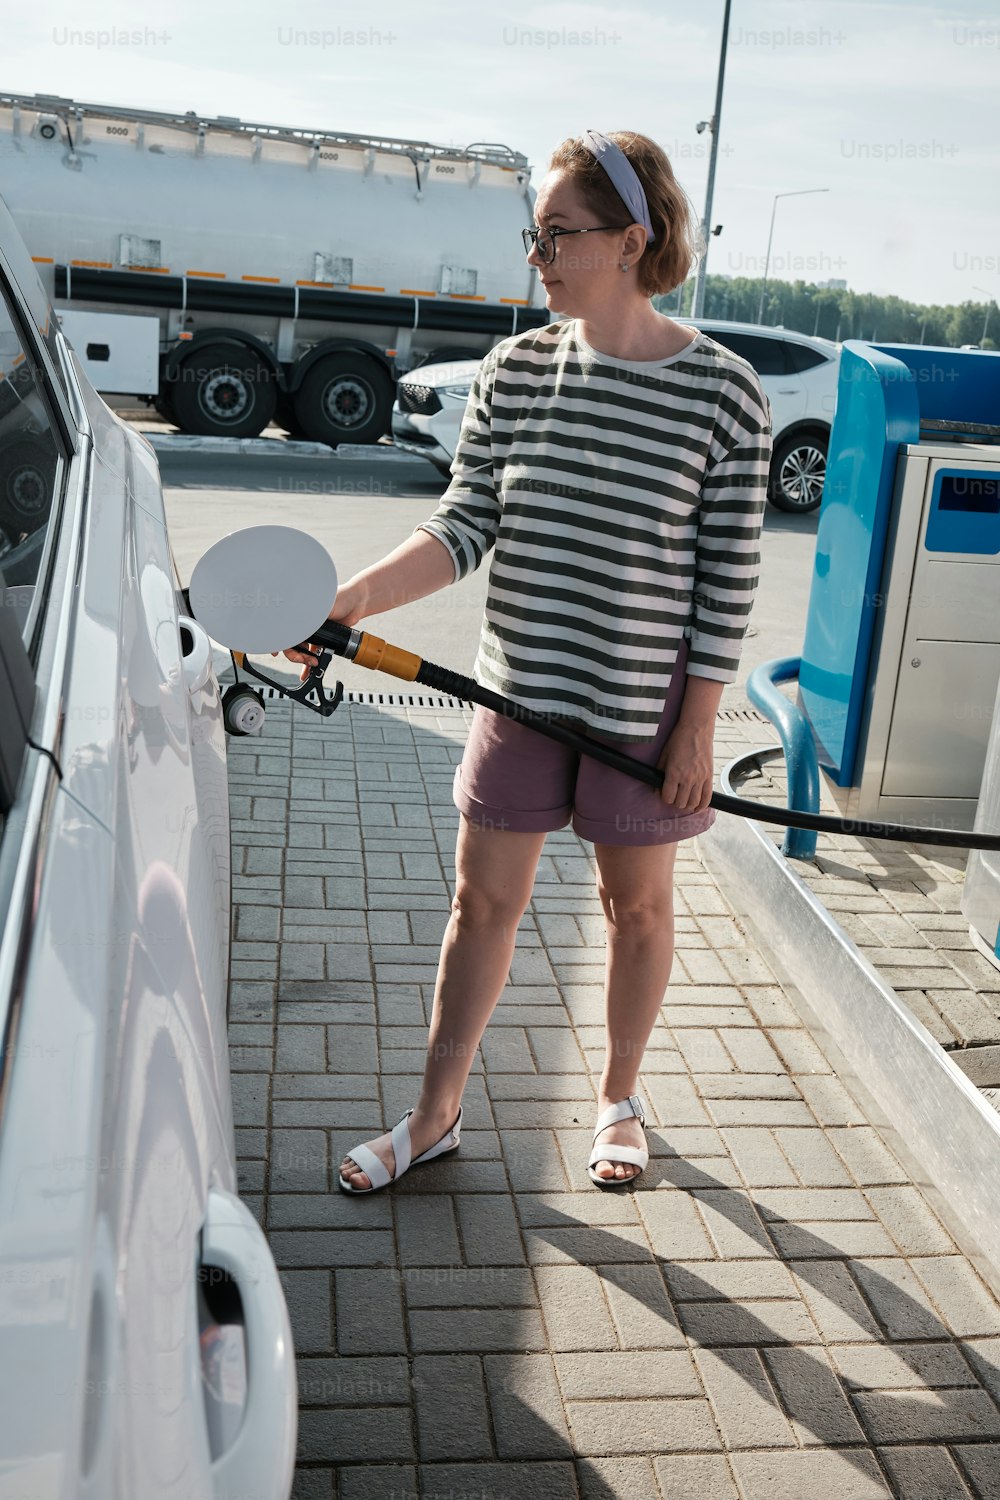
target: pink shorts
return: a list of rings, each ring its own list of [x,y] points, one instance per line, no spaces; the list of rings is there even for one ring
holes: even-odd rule
[[[593,843],[632,846],[672,843],[703,833],[715,822],[716,812],[711,808],[694,814],[678,811],[651,786],[520,723],[476,704],[464,757],[455,770],[453,803],[475,827],[527,832],[549,832],[563,828],[569,820],[576,835]],[[686,684],[687,640],[681,644],[656,737],[647,741],[627,743],[586,730],[588,737],[615,746],[632,759],[655,765],[678,718]]]

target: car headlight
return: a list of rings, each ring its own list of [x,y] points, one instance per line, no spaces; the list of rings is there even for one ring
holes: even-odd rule
[[[458,384],[438,387],[439,394],[446,395],[454,399],[463,400],[467,400],[472,388],[471,380]]]

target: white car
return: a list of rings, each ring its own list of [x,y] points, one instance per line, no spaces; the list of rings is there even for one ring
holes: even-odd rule
[[[116,419],[91,386],[63,336],[6,206],[0,201],[0,912],[0,1493],[48,1500],[183,1500],[241,1496],[287,1500],[291,1487],[297,1425],[294,1356],[283,1290],[264,1234],[238,1195],[226,1025],[230,914],[230,855],[226,752],[219,690],[206,633],[182,611],[155,456],[147,442]]]
[[[771,405],[773,450],[768,496],[777,509],[805,513],[817,508],[821,500],[830,432],[836,403],[840,344],[782,329],[719,320],[678,318],[673,321],[703,329],[709,336],[746,359],[756,371]],[[399,380],[392,418],[392,437],[396,447],[428,458],[443,475],[449,475],[469,391],[480,360],[465,360],[421,366]]]

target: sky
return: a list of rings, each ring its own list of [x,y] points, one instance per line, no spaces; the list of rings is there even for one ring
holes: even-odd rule
[[[663,146],[701,219],[704,209],[711,132],[695,129],[714,109],[725,0],[627,0],[613,5],[544,0],[475,9],[464,0],[373,0],[368,7],[316,0],[241,0],[240,6],[161,0],[147,12],[126,3],[44,1],[10,8],[5,18],[3,90],[54,93],[80,101],[240,117],[255,122],[414,138],[449,145],[499,141],[527,155],[537,189],[554,146],[585,129],[641,131]],[[724,230],[710,241],[708,273],[760,276],[775,210],[770,279],[844,280],[854,290],[930,303],[1000,300],[999,7],[994,0],[923,4],[913,0],[732,0],[712,221]]]

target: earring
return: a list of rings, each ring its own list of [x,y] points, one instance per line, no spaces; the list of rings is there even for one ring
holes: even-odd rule
[[[628,266],[627,264],[622,264],[621,268],[619,268],[623,271],[627,271],[629,267]]]

